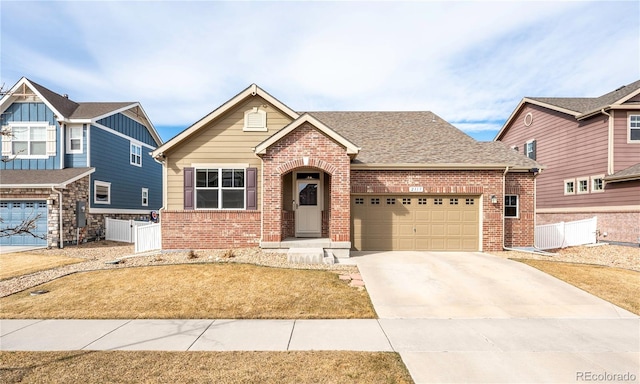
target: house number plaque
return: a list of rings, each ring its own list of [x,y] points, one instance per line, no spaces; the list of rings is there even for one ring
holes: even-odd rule
[[[423,187],[421,186],[410,186],[409,188],[409,192],[423,192]]]

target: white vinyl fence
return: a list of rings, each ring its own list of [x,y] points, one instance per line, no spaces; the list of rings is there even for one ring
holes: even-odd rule
[[[161,249],[161,224],[149,224],[151,225],[139,226],[135,226],[135,253],[146,252],[146,251],[157,250]]]
[[[555,249],[588,244],[595,244],[597,241],[597,217],[578,221],[568,222],[563,222],[552,224],[536,226],[535,233],[535,247],[543,250],[548,249]]]
[[[137,226],[145,226],[153,223],[146,221],[121,220],[105,218],[105,225],[106,229],[105,234],[105,239],[108,240],[124,242],[133,243],[135,239],[134,231]]]

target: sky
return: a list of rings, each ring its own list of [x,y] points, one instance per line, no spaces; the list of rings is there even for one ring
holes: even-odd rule
[[[75,101],[139,101],[165,142],[255,82],[294,111],[431,111],[478,140],[492,140],[523,97],[596,97],[640,79],[640,1],[415,1],[411,2],[345,1],[332,2],[270,1],[24,1],[0,0],[0,81],[6,91],[24,76]]]

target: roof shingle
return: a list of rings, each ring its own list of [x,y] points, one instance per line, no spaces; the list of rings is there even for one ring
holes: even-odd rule
[[[478,142],[430,111],[421,112],[308,112],[313,116],[345,138],[361,148],[353,164],[404,164],[427,165],[482,165],[511,166],[529,169],[542,167],[538,163],[509,148],[502,142]]]

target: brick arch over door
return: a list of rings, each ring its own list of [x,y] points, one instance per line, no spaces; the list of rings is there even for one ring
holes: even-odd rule
[[[309,124],[304,124],[287,135],[271,146],[262,157],[263,161],[262,214],[262,242],[280,242],[283,236],[282,176],[298,168],[315,168],[323,171],[331,176],[330,194],[331,200],[329,218],[329,236],[333,242],[348,242],[350,238],[350,159],[344,147]]]
[[[310,157],[308,160],[308,165],[305,165],[303,159],[292,160],[277,167],[276,170],[281,176],[291,171],[302,168],[315,168],[323,171],[327,173],[332,176],[336,172],[338,168],[334,165],[320,159]]]

